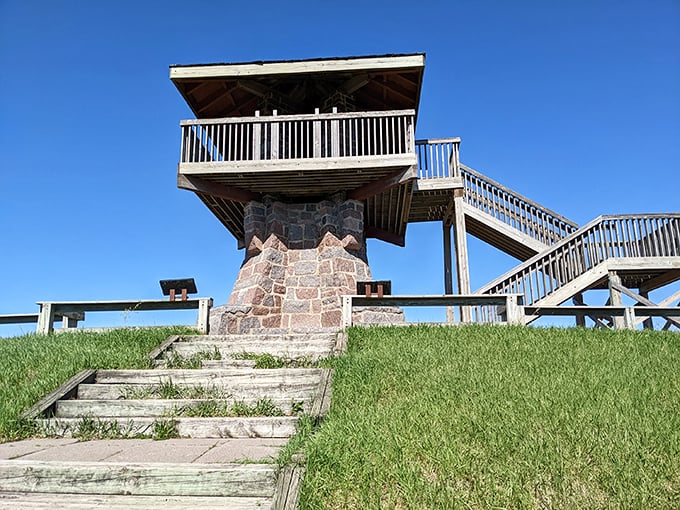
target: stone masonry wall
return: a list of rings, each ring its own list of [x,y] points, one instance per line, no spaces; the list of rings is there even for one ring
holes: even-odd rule
[[[366,257],[366,246],[363,234],[363,203],[355,200],[346,200],[340,195],[315,203],[283,203],[267,197],[262,203],[253,201],[246,205],[244,218],[246,257],[239,273],[227,306],[215,308],[211,320],[211,332],[216,334],[235,333],[249,333],[275,329],[288,330],[316,328],[336,328],[342,325],[342,295],[356,293],[356,280],[370,280],[371,276]]]

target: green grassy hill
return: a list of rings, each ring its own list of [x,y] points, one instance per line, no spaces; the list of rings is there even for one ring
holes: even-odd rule
[[[350,330],[349,354],[336,360],[331,413],[306,442],[307,470],[301,497],[301,508],[443,508],[680,508],[680,337],[677,333],[473,326],[450,328],[420,326]]]

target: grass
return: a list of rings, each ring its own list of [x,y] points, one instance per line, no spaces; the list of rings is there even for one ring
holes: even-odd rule
[[[284,412],[269,399],[261,399],[251,405],[241,401],[231,403],[215,400],[207,400],[188,406],[181,407],[175,410],[172,416],[193,417],[242,417],[265,416],[284,416]]]
[[[170,379],[160,381],[159,385],[126,385],[120,395],[124,399],[223,399],[231,396],[220,388],[214,385],[203,385],[199,384],[191,385],[178,385]]]
[[[256,362],[254,368],[259,369],[297,368],[315,368],[321,366],[321,361],[314,362],[307,358],[303,358],[295,359],[277,356],[275,356],[269,353],[260,353],[243,352],[232,354],[232,359],[243,360],[252,360]]]
[[[165,360],[166,361],[165,368],[170,369],[198,369],[202,368],[202,361],[207,360],[221,360],[222,358],[220,351],[216,347],[211,351],[200,351],[189,356],[183,356],[173,351],[166,355]]]
[[[333,398],[330,414],[313,433],[303,427],[304,437],[299,442],[308,462],[301,495],[301,509],[335,508],[680,508],[680,337],[677,333],[473,326],[450,328],[419,326],[406,328],[351,329],[348,354],[334,361]]]
[[[175,334],[186,334],[192,332],[187,328],[120,329],[104,333],[77,332],[56,334],[47,336],[33,335],[0,339],[0,442],[26,438],[34,432],[34,423],[19,419],[21,413],[75,374],[84,369],[118,369],[151,368],[152,363],[147,357],[148,353],[168,336]]]

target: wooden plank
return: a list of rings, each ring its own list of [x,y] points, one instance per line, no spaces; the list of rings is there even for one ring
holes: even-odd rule
[[[84,494],[62,494],[58,496],[52,493],[0,492],[0,509],[7,510],[27,509],[40,510],[89,510],[95,508],[104,508],[108,510],[128,510],[132,508],[137,508],[147,510],[185,510],[191,508],[203,510],[261,510],[269,508],[273,502],[271,498],[255,497],[223,497],[201,496],[140,496],[118,495]]]
[[[289,438],[296,434],[299,420],[299,416],[282,416],[280,417],[221,417],[199,418],[187,417],[165,418],[160,419],[172,419],[175,423],[175,429],[181,438]],[[137,417],[131,418],[126,416],[101,418],[106,423],[117,422],[121,430],[126,431],[129,435],[144,434],[152,435],[156,418],[151,417]],[[81,422],[81,418],[65,418],[61,417],[48,420],[41,420],[41,424],[52,434],[62,437],[70,437],[78,428]],[[307,403],[302,411],[309,412],[311,406]],[[289,399],[287,404],[282,403],[282,408],[287,406],[290,411],[291,404]]]
[[[17,491],[89,494],[136,495],[272,497],[276,480],[276,466],[260,464],[156,464],[90,462],[49,462],[10,460],[0,460],[0,484],[4,491]]]
[[[658,310],[662,309],[657,304],[625,287],[621,284],[620,279],[617,281],[610,280],[610,286],[615,292],[622,293],[633,299],[639,303],[648,307],[655,308]],[[675,325],[680,328],[680,320],[674,319],[666,316],[666,320],[671,322]],[[642,315],[639,311],[641,308],[636,309],[636,315]],[[664,315],[655,315],[659,317]],[[617,304],[613,300],[613,304]]]
[[[326,415],[330,407],[332,388],[332,370],[328,369],[325,369],[321,377],[312,403],[311,416],[318,421],[321,417]]]
[[[177,335],[171,335],[149,353],[147,357],[152,360],[154,360],[171,347],[173,343],[177,342],[181,337]]]
[[[406,169],[397,171],[385,177],[349,191],[346,198],[357,200],[363,200],[367,198],[384,192],[402,184],[408,180],[416,178],[414,166]]]
[[[0,314],[0,324],[12,324],[33,323],[37,323],[39,318],[39,314],[36,313],[32,314]]]
[[[88,311],[92,312],[101,311],[136,311],[196,309],[200,306],[201,299],[211,299],[209,298],[190,298],[184,301],[180,300],[173,301],[165,300],[123,300],[101,301],[80,301],[58,302],[38,302],[39,305],[51,305],[53,311],[53,315],[58,315],[64,313]]]
[[[374,238],[400,246],[405,246],[405,237],[406,236],[384,230],[370,225],[365,225],[365,236],[368,238]]]
[[[368,57],[359,57],[335,59],[324,59],[246,63],[175,66],[170,66],[170,79],[174,81],[188,79],[283,75],[337,72],[366,72],[382,70],[420,69],[424,67],[425,61],[425,54],[412,54],[408,55],[395,55]]]
[[[306,469],[302,462],[292,462],[281,469],[278,477],[272,510],[296,510],[298,505],[300,486],[305,473]]]
[[[78,386],[83,383],[94,382],[96,375],[96,370],[84,370],[75,375],[21,414],[21,418],[26,419],[33,419],[43,415],[50,415],[54,413],[57,403],[60,399],[66,399],[73,398],[77,393]]]
[[[182,189],[207,194],[216,197],[241,203],[246,203],[253,200],[258,201],[262,200],[262,195],[234,186],[228,186],[206,180],[196,176],[178,174],[177,179],[177,186]]]
[[[316,368],[289,368],[267,369],[252,369],[246,370],[235,368],[233,369],[203,370],[181,369],[114,370],[98,370],[96,379],[97,383],[118,384],[145,384],[171,380],[176,383],[192,384],[210,382],[248,381],[252,383],[274,381],[278,384],[287,381],[291,382],[297,380],[301,381],[314,380],[322,376],[324,369]]]

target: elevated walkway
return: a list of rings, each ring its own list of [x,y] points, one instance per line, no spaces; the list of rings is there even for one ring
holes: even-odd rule
[[[583,305],[583,292],[595,289],[610,290],[609,304],[620,307],[623,294],[644,306],[657,306],[647,298],[650,292],[680,280],[680,217],[679,213],[601,216],[581,228],[574,222],[460,163],[458,153],[459,139],[420,140],[416,143],[419,165],[409,215],[409,222],[442,221],[444,228],[445,287],[451,293],[451,262],[449,224],[454,227],[455,235],[459,293],[469,292],[469,283],[465,234],[470,234],[524,262],[475,292],[481,294],[524,294],[524,304],[533,307],[560,305],[573,298],[575,304]],[[663,301],[659,306],[672,305],[680,296],[676,293]],[[668,322],[680,327],[677,319],[668,318]],[[472,320],[472,315],[467,315],[462,320]]]

